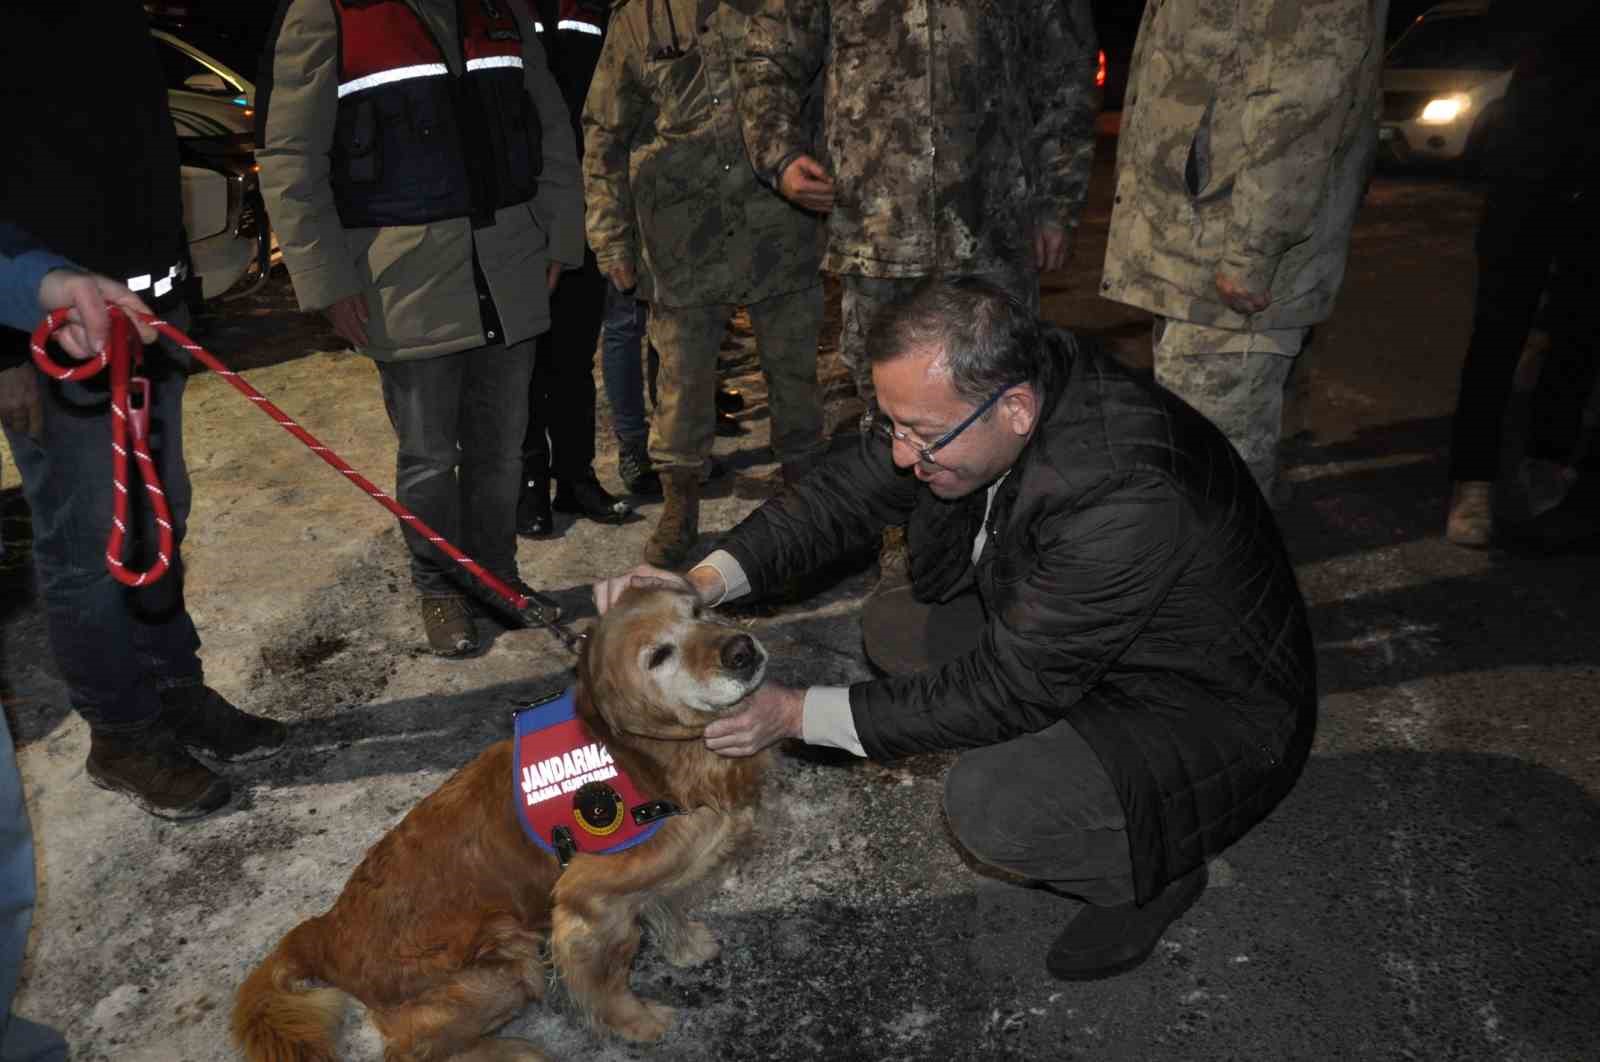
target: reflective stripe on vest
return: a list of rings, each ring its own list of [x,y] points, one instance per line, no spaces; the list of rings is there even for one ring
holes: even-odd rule
[[[329,175],[340,220],[348,229],[419,224],[469,216],[477,229],[494,223],[495,211],[533,199],[543,156],[539,114],[524,85],[523,23],[505,0],[456,0],[460,31],[459,51],[449,56],[429,25],[405,0],[332,0],[339,19],[338,112]]]
[[[155,277],[151,274],[143,274],[126,279],[126,285],[132,292],[151,290],[154,297],[160,298],[172,291],[176,283],[180,282],[187,277],[187,269],[183,263],[169,267],[164,276]]]
[[[371,88],[404,80],[428,77],[445,76],[449,74],[448,65],[441,63],[432,63],[396,68],[374,73],[342,83],[338,87],[338,97],[342,98],[352,93]]]

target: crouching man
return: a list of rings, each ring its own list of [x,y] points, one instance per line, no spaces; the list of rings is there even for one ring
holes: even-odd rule
[[[862,615],[866,654],[886,676],[846,688],[763,686],[745,712],[706,729],[710,748],[743,757],[787,737],[881,759],[940,749],[965,749],[946,779],[944,805],[952,832],[976,858],[1087,902],[1053,943],[1045,965],[1066,981],[1102,978],[1136,967],[1205,888],[1207,863],[1264,818],[1292,787],[1310,752],[1316,717],[1314,661],[1304,604],[1274,521],[1248,469],[1215,426],[1170,394],[1130,376],[1108,357],[1036,317],[1017,300],[980,281],[933,281],[880,318],[867,349],[882,414],[865,446],[836,456],[743,521],[686,579],[708,604],[767,593],[877,539],[887,526],[907,526],[912,583],[870,598]],[[594,588],[602,612],[631,577],[667,574],[642,568]]]

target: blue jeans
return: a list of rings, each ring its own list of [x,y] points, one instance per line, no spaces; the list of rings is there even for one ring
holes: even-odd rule
[[[601,351],[603,382],[612,412],[615,436],[622,445],[643,445],[647,440],[649,428],[645,410],[643,351],[648,305],[629,293],[621,292],[608,278],[601,337]]]
[[[522,451],[529,416],[528,399],[536,340],[529,339],[510,345],[496,344],[422,360],[378,363],[386,408],[398,439],[395,498],[431,528],[501,580],[517,578],[515,512],[521,485]],[[415,589],[424,596],[458,594],[472,579],[457,563],[433,547],[408,524],[403,524]]]
[[[52,1029],[10,1014],[31,921],[36,893],[34,855],[30,828],[10,730],[0,705],[0,1062],[64,1062],[67,1052],[65,1041]]]
[[[96,731],[108,733],[141,729],[161,711],[157,690],[201,682],[200,640],[185,605],[180,550],[192,497],[182,446],[182,402],[186,382],[179,351],[153,347],[146,350],[145,373],[151,380],[150,446],[172,514],[174,546],[170,571],[159,581],[137,590],[120,584],[107,571],[105,549],[112,518],[111,429],[105,374],[77,384],[42,379],[44,427],[40,438],[6,430],[31,512],[34,555],[53,653],[73,707]],[[148,568],[157,547],[153,515],[134,479],[130,491],[130,540],[125,559],[133,569]]]

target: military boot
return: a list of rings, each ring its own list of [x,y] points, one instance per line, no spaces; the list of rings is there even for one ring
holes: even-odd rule
[[[665,503],[655,529],[644,550],[644,561],[657,567],[674,569],[683,563],[696,540],[701,486],[698,472],[693,469],[671,468],[662,474],[665,492]]]
[[[200,818],[227,804],[231,797],[231,784],[192,756],[167,726],[157,720],[137,731],[106,733],[91,728],[91,745],[85,769],[93,785],[125,795],[140,808],[158,818],[180,821]]]

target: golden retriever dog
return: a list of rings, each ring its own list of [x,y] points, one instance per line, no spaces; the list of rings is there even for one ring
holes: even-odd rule
[[[725,759],[703,746],[702,731],[711,720],[734,711],[765,677],[766,653],[750,635],[714,619],[688,593],[663,587],[631,587],[594,626],[578,665],[575,714],[646,797],[672,801],[683,813],[665,818],[651,840],[612,854],[578,853],[566,867],[527,837],[515,811],[512,740],[493,745],[427,797],[369,851],[330,910],[293,928],[239,989],[231,1021],[234,1039],[250,1062],[331,1061],[347,995],[363,1002],[383,1039],[388,1062],[510,1062],[545,1058],[528,1041],[487,1037],[543,993],[554,975],[594,1023],[633,1041],[657,1041],[673,1023],[672,1009],[636,998],[628,983],[644,922],[668,961],[681,967],[704,963],[717,955],[720,946],[704,924],[688,919],[686,910],[752,826],[765,757]]]

